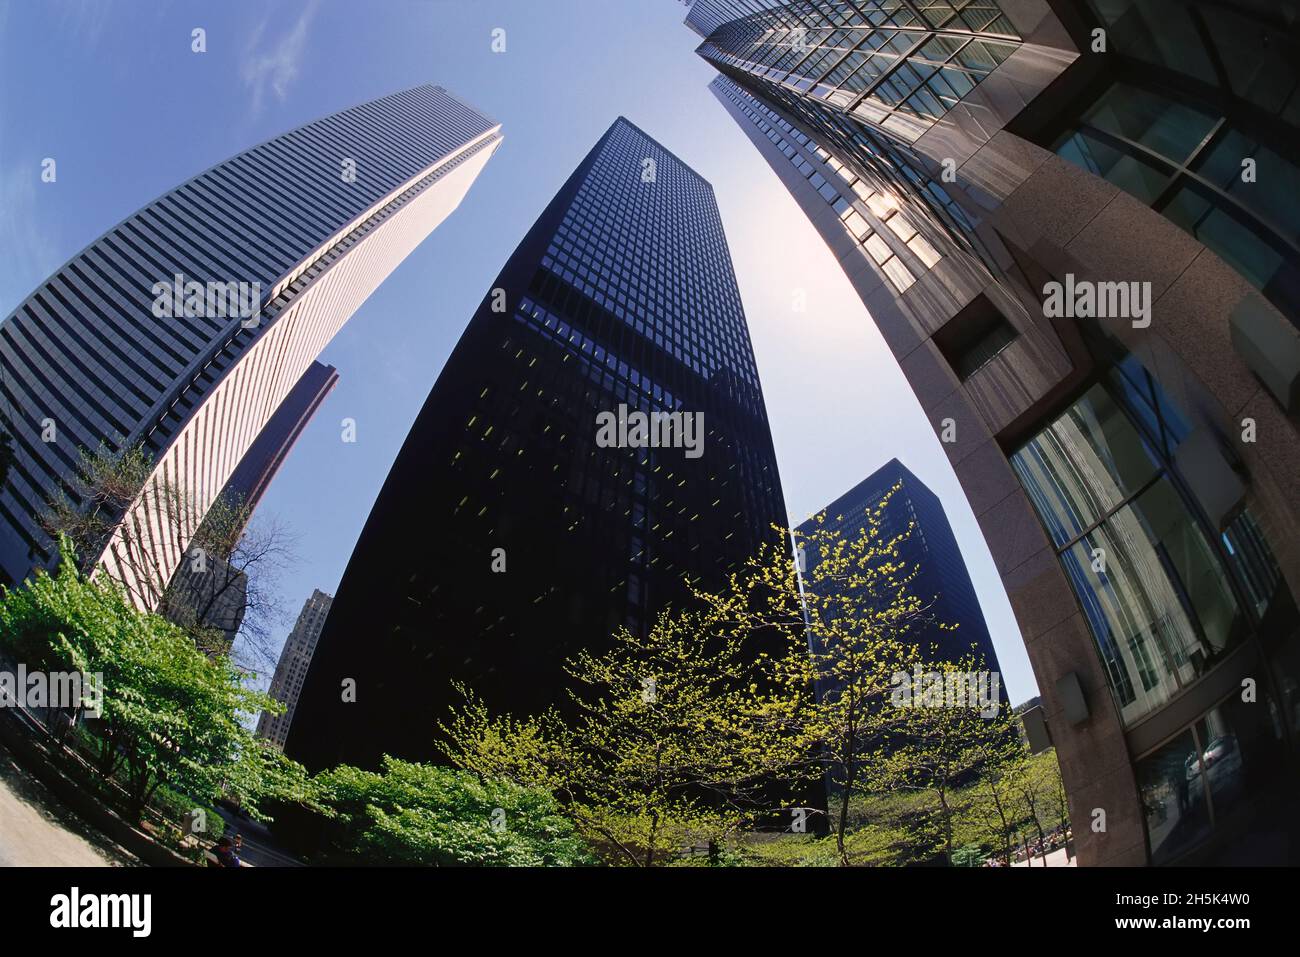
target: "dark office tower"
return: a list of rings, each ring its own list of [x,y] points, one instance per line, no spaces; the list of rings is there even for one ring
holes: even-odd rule
[[[1294,798],[1300,746],[1300,634],[1293,597],[1300,588],[1300,206],[1300,52],[1294,3],[1218,3],[1199,0],[809,1],[780,4],[699,0],[730,22],[710,21],[699,53],[722,71],[713,90],[809,216],[855,286],[935,429],[979,521],[1021,627],[1065,780],[1082,864],[1300,861]],[[1095,808],[1106,811],[1106,830],[1093,828]],[[1258,689],[1254,701],[1242,701],[1243,681]]]
[[[321,404],[337,384],[339,374],[335,368],[316,361],[310,366],[287,396],[238,465],[222,493],[237,500],[252,514],[291,450]]]
[[[798,529],[808,535],[818,528],[840,531],[846,540],[855,537],[865,525],[865,516],[897,485],[881,521],[887,535],[903,533],[911,522],[913,529],[903,546],[902,557],[917,573],[910,590],[926,604],[929,624],[908,637],[923,648],[926,659],[956,661],[973,654],[983,659],[985,670],[1000,671],[997,656],[959,547],[938,497],[895,458],[826,507],[821,525],[811,518]],[[833,586],[827,582],[813,584],[811,574],[816,566],[816,557],[808,554],[808,584],[820,592]],[[958,627],[954,630],[940,629],[939,624]]]
[[[141,446],[152,471],[98,555],[82,556],[124,586],[139,607],[155,608],[198,526],[232,473],[327,343],[386,276],[455,209],[501,140],[500,126],[437,86],[420,86],[353,107],[304,125],[219,163],[166,193],[94,241],[51,276],[0,325],[0,430],[13,435],[17,460],[0,495],[0,580],[19,581],[53,556],[39,518],[50,495],[70,484],[73,502],[79,452],[104,445],[110,453]],[[177,487],[186,496],[185,508],[170,508]]]
[[[563,660],[582,648],[602,648],[621,625],[644,632],[659,612],[686,601],[686,577],[712,587],[774,535],[770,524],[786,522],[781,489],[750,338],[711,185],[629,121],[619,118],[584,159],[512,255],[449,359],[408,436],[355,548],[313,661],[286,752],[314,768],[341,761],[374,766],[382,753],[418,758],[434,756],[438,722],[448,716],[452,679],[464,680],[495,709],[524,715],[566,701]],[[694,447],[606,447],[597,417],[622,409],[631,433],[643,413],[703,417]],[[356,680],[356,703],[341,703],[341,683]]]

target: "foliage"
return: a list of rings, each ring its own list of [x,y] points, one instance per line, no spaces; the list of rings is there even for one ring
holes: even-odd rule
[[[955,864],[954,822],[962,807],[951,800],[959,785],[970,781],[980,772],[996,775],[1000,763],[1021,749],[1009,706],[1001,701],[991,702],[991,714],[961,701],[917,701],[895,709],[901,719],[891,731],[887,752],[868,771],[875,788],[911,790],[931,794],[935,803],[936,822],[942,834],[944,854],[950,864]],[[961,661],[926,664],[932,688],[970,690],[969,678],[984,672],[983,662],[969,656]]]
[[[856,866],[887,866],[940,862],[944,860],[944,832],[930,791],[897,791],[857,794],[850,803],[846,839],[851,863]],[[964,849],[978,848],[982,858],[994,853],[1009,863],[1003,852],[1003,833],[987,792],[991,768],[985,765],[977,776],[958,786],[949,794],[949,802],[957,811],[954,818],[955,864],[961,866]],[[787,835],[745,835],[738,849],[746,863],[756,866],[833,866],[840,863],[834,837]],[[1013,834],[1034,834],[1040,825],[1048,831],[1062,823],[1055,802],[1039,803],[1042,822],[1034,821],[1020,791],[1007,782],[1003,783],[1003,809]],[[1030,756],[1021,749],[1024,772],[1040,780],[1040,792],[1054,794],[1060,777],[1054,752]]]
[[[120,524],[127,509],[143,489],[152,469],[152,463],[142,444],[118,450],[102,440],[95,450],[79,449],[74,481],[66,488],[57,488],[50,496],[41,519],[43,527],[52,536],[67,536],[73,552],[82,559],[81,571],[89,572],[93,564],[102,553]]]
[[[980,866],[985,858],[980,844],[973,843],[960,846],[953,852],[952,861],[953,866],[964,867],[973,867]]]
[[[453,763],[488,777],[504,777],[557,794],[577,826],[611,861],[651,867],[684,846],[721,842],[742,826],[770,813],[774,786],[806,757],[807,740],[789,732],[795,717],[811,706],[810,694],[792,693],[780,680],[781,661],[761,652],[716,609],[662,616],[644,638],[622,628],[604,653],[581,652],[567,664],[573,682],[572,717],[564,718],[554,710],[533,718],[493,717],[484,704],[464,688],[465,704],[443,727]]]
[[[67,538],[60,541],[63,560],[55,575],[39,569],[25,587],[0,593],[0,638],[8,652],[34,669],[103,675],[102,714],[92,725],[99,744],[98,765],[105,777],[120,772],[131,799],[129,811],[138,816],[161,784],[203,805],[223,794],[236,796],[253,815],[261,798],[301,799],[305,793],[303,769],[260,741],[243,725],[246,718],[263,709],[283,710],[277,702],[246,686],[244,676],[224,657],[209,658],[199,651],[185,633],[162,617],[137,610],[114,583],[88,580],[77,571]]]
[[[807,685],[816,687],[816,706],[791,717],[801,740],[812,743],[824,777],[834,782],[840,800],[831,822],[842,864],[852,862],[847,812],[852,798],[867,786],[862,769],[882,760],[889,733],[901,719],[887,698],[898,674],[908,671],[924,654],[915,635],[934,623],[927,599],[912,590],[919,569],[904,557],[914,522],[894,531],[888,519],[890,503],[900,486],[896,485],[864,513],[863,523],[853,535],[827,523],[825,512],[815,517],[811,532],[791,532],[800,561],[792,561],[783,549],[769,545],[745,566],[744,574],[732,577],[724,593],[700,597],[739,630],[757,634],[807,624],[800,642],[787,648],[777,671],[790,694]]]
[[[976,658],[939,663],[917,635],[955,628],[930,614],[933,598],[916,593],[917,566],[907,557],[914,524],[894,524],[888,510],[897,485],[865,513],[856,533],[818,515],[810,533],[791,533],[802,563],[776,542],[765,547],[714,592],[696,591],[697,607],[661,616],[645,638],[620,629],[607,651],[580,653],[569,664],[571,707],[532,716],[495,715],[469,689],[461,688],[465,702],[442,727],[452,764],[488,778],[502,777],[550,792],[606,860],[645,866],[679,860],[683,848],[709,847],[753,863],[880,864],[954,862],[971,857],[970,845],[1008,855],[1012,833],[1053,805],[1058,790],[1032,784],[1016,769],[1027,760],[1010,712],[989,681],[978,704],[944,701],[901,704],[894,695],[903,680],[919,673],[947,688],[988,672]],[[793,787],[831,782],[836,797],[829,840],[808,834],[757,834],[784,817]]]
[[[220,495],[204,509],[189,490],[175,483],[150,478],[154,463],[142,444],[119,449],[103,441],[94,450],[79,449],[74,481],[50,495],[41,519],[44,529],[53,536],[66,535],[83,560],[81,570],[87,574],[116,534],[122,537],[115,554],[126,565],[141,600],[181,627],[202,650],[213,656],[231,651],[227,630],[238,630],[245,641],[239,653],[251,653],[253,666],[265,670],[273,669],[277,659],[271,648],[271,631],[287,617],[274,586],[278,573],[292,561],[293,542],[284,527],[270,520],[251,521],[251,508],[239,499]],[[136,499],[163,527],[163,534],[185,544],[185,556],[169,581],[163,580],[152,558],[152,549],[126,517]]]
[[[471,773],[425,764],[409,763],[385,756],[382,772],[368,772],[344,765],[321,773],[311,780],[315,798],[335,821],[332,855],[344,861],[394,865],[571,866],[595,862],[550,793],[504,780],[484,780]]]

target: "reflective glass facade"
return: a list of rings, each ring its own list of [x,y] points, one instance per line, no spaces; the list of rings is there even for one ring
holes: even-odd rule
[[[949,110],[1019,46],[1019,36],[995,4],[986,0],[963,0],[910,3],[905,0],[802,0],[741,18],[717,28],[700,48],[700,54],[720,67],[730,67],[827,106],[907,140],[913,140]]]
[[[1300,42],[1294,29],[1295,8],[1250,5],[1236,10],[1222,4],[1185,0],[1090,0],[1089,11],[1107,31],[1113,70],[1091,87],[1058,122],[1049,126],[1042,141],[1065,158],[1119,186],[1162,213],[1222,257],[1300,326],[1300,69]]]
[[[1300,855],[1300,836],[1287,795],[1293,787],[1294,744],[1300,731],[1300,644],[1293,600],[1254,515],[1247,508],[1218,534],[1202,520],[1172,463],[1173,452],[1188,435],[1185,418],[1134,356],[1117,351],[1111,371],[1010,459],[1053,542],[1094,638],[1123,725],[1133,728],[1162,713],[1234,652],[1263,652],[1267,667],[1250,671],[1253,683],[1249,696],[1239,689],[1154,749],[1138,755],[1135,764],[1152,863],[1187,862],[1225,864],[1293,863]]]
[[[734,52],[730,44],[743,51],[755,43],[745,36],[728,36],[727,31],[739,28],[734,23],[710,38],[696,51],[721,72],[714,88],[747,111],[760,115],[763,122],[778,126],[794,137],[807,137],[789,121],[797,121],[817,138],[813,145],[860,181],[859,196],[864,190],[881,195],[879,202],[914,211],[926,230],[931,244],[951,243],[976,256],[992,271],[1000,268],[975,231],[975,223],[921,156],[909,144],[914,137],[871,121],[862,109],[852,110],[814,95],[800,83],[779,82],[771,71]],[[955,82],[969,90],[986,74],[956,72],[966,80],[944,80],[939,66],[922,58],[915,66],[898,56],[892,72],[876,78],[881,82],[870,88],[881,91],[892,76],[894,83],[912,82],[925,74],[932,84],[942,83],[951,91]],[[918,57],[929,43],[947,43],[959,51],[983,49],[983,44],[1003,41],[978,40],[970,33],[950,37],[935,35],[918,26],[919,33],[896,30],[891,35],[908,34]],[[910,285],[899,262],[886,273],[895,287]],[[911,118],[918,136],[937,116],[928,116],[923,119]],[[882,35],[864,26],[863,44],[875,43],[869,38]],[[935,98],[946,112],[954,102],[946,92],[943,99]],[[997,66],[992,57],[983,62],[988,71]],[[907,103],[901,100],[895,111],[903,110]]]
[[[935,246],[943,243],[926,220],[903,210],[896,190],[883,186],[876,177],[859,175],[856,168],[842,161],[727,77],[718,77],[711,83],[715,92],[734,103],[739,112],[774,144],[796,169],[834,210],[847,231],[864,249],[896,292],[903,293],[926,271],[939,261],[941,254]],[[927,228],[925,234],[916,226],[919,221]],[[829,167],[831,176],[818,167]]]
[[[1275,560],[1252,513],[1246,508],[1219,534],[1206,525],[1172,465],[1175,449],[1190,434],[1185,418],[1142,363],[1109,340],[1109,372],[1010,458],[1012,465],[1045,527],[1085,612],[1124,723],[1134,725],[1209,670],[1239,643],[1254,635],[1291,600]]]
[[[287,752],[311,766],[377,763],[381,753],[428,758],[435,749],[436,721],[447,718],[453,679],[466,682],[494,708],[524,715],[565,701],[563,660],[581,648],[600,648],[619,626],[644,631],[660,611],[687,601],[686,579],[712,586],[775,535],[770,526],[787,520],[747,326],[711,186],[630,122],[618,120],[555,197],[506,265],[445,366],[390,473],[349,563],[303,692]],[[697,458],[678,448],[606,447],[597,442],[597,416],[619,410],[703,414],[703,447]],[[357,680],[357,703],[339,703],[340,680]]]
[[[870,4],[749,4],[707,32],[698,52],[721,71],[713,88],[811,219],[862,298],[949,455],[1005,584],[1040,685],[1073,804],[1081,863],[1124,865],[1229,855],[1242,816],[1214,788],[1181,826],[1152,812],[1147,793],[1174,785],[1141,783],[1160,749],[1185,739],[1178,773],[1205,773],[1232,734],[1240,744],[1249,802],[1232,804],[1270,817],[1250,826],[1272,846],[1256,860],[1300,859],[1285,813],[1300,750],[1300,625],[1291,588],[1296,583],[1294,402],[1285,388],[1292,360],[1284,319],[1246,287],[1255,286],[1295,323],[1297,229],[1288,226],[1296,199],[1297,8],[1293,2],[1224,4],[1205,0],[1016,0],[986,22],[966,20],[965,51],[998,50],[992,74],[970,69],[960,109],[928,84],[966,66],[960,50],[943,60],[938,39],[958,43],[957,8],[941,8],[942,24],[916,5],[896,4],[875,20],[886,43],[859,45],[836,16],[867,12]],[[1150,280],[1153,323],[1111,333],[1103,320],[1045,321],[1043,295],[1069,273],[1097,280]],[[1226,695],[1248,677],[1259,687],[1256,708],[1232,716]],[[935,30],[928,54],[889,46],[906,29]],[[1067,717],[1062,680],[1078,681],[1088,703],[1084,718]],[[1114,809],[1113,830],[1095,836],[1077,808]],[[823,56],[795,57],[808,37],[827,46]],[[1095,26],[1105,27],[1106,52],[1091,51]],[[1207,247],[1183,240],[1167,219]],[[1273,359],[1288,372],[1268,379]]]
[[[1300,847],[1300,831],[1294,819],[1293,779],[1288,773],[1280,735],[1267,710],[1243,702],[1237,693],[1223,700],[1171,740],[1137,761],[1137,774],[1152,863],[1199,863],[1223,865],[1293,864]]]

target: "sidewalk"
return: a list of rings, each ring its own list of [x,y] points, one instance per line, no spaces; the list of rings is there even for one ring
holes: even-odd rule
[[[1046,854],[1046,867],[1076,867],[1076,857],[1071,857],[1067,860],[1065,848],[1059,848]],[[1013,862],[1012,867],[1044,867],[1044,861],[1042,857],[1035,856],[1028,862]]]
[[[0,866],[62,866],[81,867],[138,866],[139,862],[63,807],[41,782],[15,763],[7,749],[0,745]]]

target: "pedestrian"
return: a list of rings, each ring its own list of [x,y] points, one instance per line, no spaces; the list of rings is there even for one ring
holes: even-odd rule
[[[235,845],[230,838],[223,836],[218,840],[214,849],[214,853],[218,861],[217,866],[222,867],[240,867],[241,863]]]

